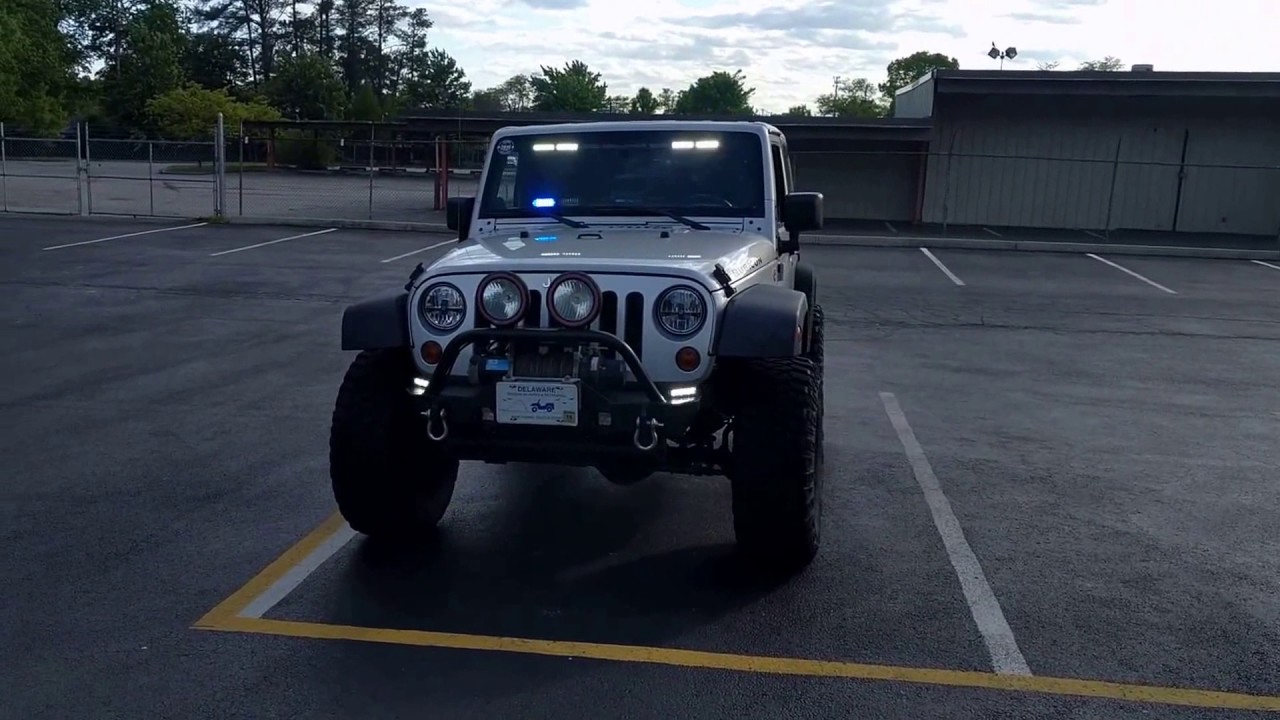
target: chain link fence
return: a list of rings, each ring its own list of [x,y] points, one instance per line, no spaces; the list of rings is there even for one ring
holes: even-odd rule
[[[219,215],[221,182],[219,145],[220,127],[211,128],[209,141],[174,142],[157,140],[94,138],[84,124],[75,127],[72,138],[42,138],[12,137],[0,123],[0,212],[80,215],[113,215],[188,218]]]
[[[7,212],[187,217],[221,215],[263,219],[364,220],[442,224],[447,198],[476,194],[488,138],[424,135],[397,123],[282,123],[211,130],[209,141],[179,142],[93,138],[81,127],[78,138],[43,139],[10,137],[0,125],[0,209]],[[918,232],[1027,236],[1039,232],[1067,231],[1105,238],[1141,232],[1250,236],[1280,243],[1280,165],[1129,159],[1118,150],[1097,156],[1070,157],[871,149],[792,152],[796,189],[823,191],[830,227],[897,233],[903,224]]]
[[[88,214],[190,218],[215,214],[218,184],[216,143],[212,142],[184,142],[89,139],[87,143],[86,172]]]
[[[324,123],[317,126],[266,124],[242,128],[236,150],[228,155],[229,214],[247,217],[302,218],[440,223],[447,197],[474,192],[474,179],[481,167],[488,142],[417,137],[396,124],[368,123]]]
[[[66,214],[80,214],[85,207],[79,173],[78,144],[77,140],[11,137],[6,134],[4,124],[0,122],[0,212]]]

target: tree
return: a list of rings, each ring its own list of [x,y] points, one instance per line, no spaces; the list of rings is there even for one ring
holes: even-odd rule
[[[349,109],[348,118],[355,121],[370,122],[382,120],[383,112],[376,93],[371,84],[364,84],[356,93],[352,99]]]
[[[1045,61],[1037,64],[1037,70],[1042,71],[1051,71],[1056,69],[1061,64],[1057,61]]]
[[[670,88],[663,88],[658,95],[658,106],[663,114],[670,114],[674,112],[677,100],[677,94]]]
[[[851,80],[839,80],[832,93],[822,95],[817,98],[816,104],[821,115],[843,117],[883,117],[887,109],[876,97],[876,87],[869,81],[864,78],[858,78]]]
[[[471,96],[472,87],[464,72],[447,52],[441,49],[434,48],[415,58],[413,66],[406,67],[402,99],[406,105],[427,108],[462,108]]]
[[[940,53],[933,53],[925,51],[919,51],[894,60],[887,65],[887,80],[879,85],[880,92],[888,103],[891,111],[894,104],[897,91],[909,85],[916,80],[934,70],[941,69],[959,69],[958,60]]]
[[[102,99],[106,115],[120,126],[134,131],[148,129],[149,119],[146,113],[146,104],[150,99],[181,86],[184,81],[182,61],[186,51],[186,38],[178,17],[178,8],[165,0],[154,0],[150,5],[130,18],[123,32],[120,55],[101,68],[99,76],[102,82]]]
[[[200,29],[209,30],[229,38],[234,38],[245,53],[251,82],[255,88],[271,80],[274,75],[276,64],[276,47],[281,37],[282,19],[289,0],[191,0],[193,9],[199,20]]]
[[[632,99],[628,96],[619,94],[620,95],[611,95],[607,97],[603,107],[601,109],[605,112],[618,114],[627,113],[630,107]]]
[[[428,49],[428,33],[434,26],[434,22],[426,10],[418,7],[403,17],[403,24],[398,25],[394,31],[394,36],[399,45],[391,55],[387,80],[386,91],[397,96],[403,92],[412,71],[420,72]]]
[[[802,104],[802,105],[793,106],[786,111],[785,115],[790,116],[794,116],[807,117],[812,116],[812,112],[807,105]]]
[[[146,111],[153,126],[157,127],[163,136],[172,139],[206,139],[212,135],[218,112],[222,113],[226,131],[231,135],[238,135],[242,121],[281,119],[279,111],[262,101],[240,102],[231,97],[225,89],[206,89],[192,82],[183,87],[172,90],[157,96],[147,103]]]
[[[755,88],[746,88],[742,71],[738,70],[731,74],[726,71],[716,71],[706,76],[699,78],[678,96],[675,103],[674,112],[678,114],[735,115],[750,115],[752,111],[750,100]]]
[[[1101,71],[1112,72],[1122,70],[1124,65],[1120,58],[1107,55],[1102,60],[1086,61],[1080,64],[1079,70],[1084,71]]]
[[[656,113],[659,107],[658,99],[654,95],[650,89],[646,87],[640,87],[630,102],[630,112],[636,114],[644,114],[651,115]]]
[[[541,66],[541,74],[530,79],[534,105],[538,110],[570,112],[595,112],[605,106],[608,97],[607,84],[603,82],[599,73],[592,72],[586,64],[578,59],[566,64],[563,69]]]
[[[242,53],[230,38],[213,32],[204,31],[189,36],[183,52],[182,61],[183,73],[186,78],[207,89],[229,88],[243,84],[248,77]]]
[[[321,120],[341,117],[346,105],[346,95],[343,83],[329,60],[317,53],[305,53],[297,57],[281,57],[271,81],[266,87],[266,94],[271,103],[286,117],[305,120]]]
[[[499,112],[504,110],[503,102],[503,98],[498,88],[490,88],[474,91],[467,104],[468,109],[487,112]]]
[[[58,30],[58,11],[51,2],[39,0],[5,0],[0,6],[0,56],[0,122],[11,123],[28,132],[52,135],[65,124],[65,97],[71,85],[76,56],[73,46]]]

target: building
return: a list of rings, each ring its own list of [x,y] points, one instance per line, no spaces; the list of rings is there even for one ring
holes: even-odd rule
[[[1280,233],[1280,73],[1172,73],[1137,65],[1132,72],[996,71],[937,70],[898,92],[893,118],[764,117],[787,135],[799,188],[824,192],[827,216],[834,222],[863,221],[1000,229],[1022,228],[1079,230],[1099,234],[1115,230],[1190,232],[1277,237]],[[424,111],[408,114],[399,121],[417,137],[442,133],[481,140],[501,126],[589,120],[641,119],[640,115]]]
[[[997,71],[936,71],[898,92],[895,117],[931,121],[932,133],[920,220],[925,223],[1003,227],[1165,231],[1280,236],[1280,73],[1206,73],[1154,72],[1146,65],[1129,72]]]
[[[827,217],[835,221],[868,219],[910,222],[919,216],[927,154],[932,131],[929,118],[845,118],[778,116],[755,118],[711,116],[691,119],[726,120],[758,119],[771,123],[786,135],[799,189],[823,191]],[[444,133],[463,138],[482,139],[504,126],[584,121],[661,119],[665,116],[599,113],[581,114],[530,112],[512,113],[426,110],[407,114],[399,121],[419,136]]]

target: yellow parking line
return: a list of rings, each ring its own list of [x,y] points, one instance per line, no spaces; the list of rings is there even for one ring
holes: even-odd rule
[[[1280,697],[1229,692],[1054,677],[1006,675],[984,672],[868,664],[849,662],[732,654],[682,649],[377,628],[279,620],[226,617],[203,629],[263,634],[301,638],[356,641],[424,647],[472,650],[654,664],[691,668],[802,676],[904,682],[917,684],[1025,692],[1206,708],[1280,712]]]
[[[902,682],[915,684],[1023,692],[1214,709],[1280,712],[1280,696],[1069,678],[1001,674],[972,671],[713,652],[684,649],[366,627],[243,617],[239,613],[344,526],[343,517],[335,513],[224,601],[208,612],[193,626],[198,629],[261,634],[301,638],[367,642],[413,646],[653,664],[680,667],[784,675]]]
[[[266,567],[256,576],[234,593],[208,612],[196,622],[195,627],[199,628],[215,626],[236,615],[320,545],[342,528],[345,522],[341,515],[336,512]]]

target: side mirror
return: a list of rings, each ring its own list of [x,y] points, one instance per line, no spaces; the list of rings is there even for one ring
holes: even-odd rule
[[[819,192],[794,192],[784,196],[783,207],[784,224],[787,231],[792,234],[821,230],[824,223],[823,194]]]
[[[469,234],[472,216],[475,204],[475,197],[452,197],[447,199],[446,212],[446,224],[448,229],[457,231],[459,240],[464,240]]]
[[[823,194],[818,192],[792,192],[783,198],[782,209],[784,226],[788,233],[788,238],[779,244],[779,248],[782,253],[791,253],[798,252],[800,248],[799,238],[801,233],[822,229],[824,217],[823,204]]]

